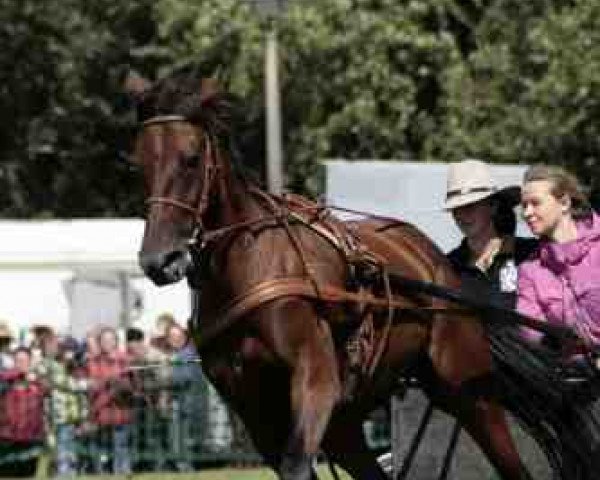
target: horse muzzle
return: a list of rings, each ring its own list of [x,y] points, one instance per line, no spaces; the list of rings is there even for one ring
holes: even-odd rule
[[[193,260],[188,250],[175,250],[164,252],[145,252],[143,251],[139,253],[139,263],[145,275],[151,279],[157,286],[161,286],[175,283],[183,279],[186,275],[193,267]]]

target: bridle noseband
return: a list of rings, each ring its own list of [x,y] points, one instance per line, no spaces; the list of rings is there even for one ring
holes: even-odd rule
[[[209,132],[204,132],[204,142],[205,148],[203,160],[202,182],[202,190],[198,204],[195,206],[171,197],[150,197],[144,202],[151,208],[158,204],[174,206],[187,212],[192,216],[194,221],[193,232],[187,244],[195,244],[199,235],[204,229],[203,218],[209,206],[211,189],[213,182],[218,175],[221,168],[218,151],[214,150],[212,144],[215,139]],[[163,115],[150,118],[142,123],[142,128],[152,125],[176,122],[189,122],[189,119],[181,115]]]

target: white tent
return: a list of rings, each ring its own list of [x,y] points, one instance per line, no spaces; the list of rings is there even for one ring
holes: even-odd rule
[[[139,315],[128,317],[129,322],[147,329],[151,328],[157,315],[166,311],[171,312],[182,324],[188,319],[190,306],[189,291],[185,281],[173,286],[157,288],[143,277],[137,263],[137,254],[143,233],[144,221],[135,219],[87,219],[79,220],[17,221],[0,221],[0,319],[8,321],[15,334],[33,325],[44,324],[63,332],[81,333],[89,316],[89,324],[100,323],[123,324],[122,310],[124,305],[138,304]]]
[[[446,190],[446,179],[448,164],[438,162],[357,161],[331,160],[326,162],[326,198],[328,203],[338,206],[406,220],[417,226],[433,239],[445,251],[451,249],[460,241],[461,235],[450,214],[442,209]],[[520,185],[527,165],[495,165],[491,166],[492,174],[499,186]],[[518,223],[518,234],[526,237],[529,233],[523,222]]]

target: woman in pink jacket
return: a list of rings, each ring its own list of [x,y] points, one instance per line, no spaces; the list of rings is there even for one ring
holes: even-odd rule
[[[559,166],[532,166],[525,174],[522,195],[523,215],[532,233],[541,240],[538,250],[531,258],[520,265],[518,275],[517,310],[524,314],[553,323],[571,326],[589,348],[600,345],[600,217],[591,210],[590,205],[577,179]],[[525,335],[532,340],[539,340],[539,334],[527,329]]]

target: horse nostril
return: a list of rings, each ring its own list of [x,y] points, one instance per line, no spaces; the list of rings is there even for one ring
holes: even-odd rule
[[[179,250],[175,250],[175,251],[168,252],[168,253],[164,255],[162,266],[163,267],[174,264],[183,257],[185,252]]]
[[[161,285],[177,282],[185,276],[192,262],[190,254],[185,250],[180,250],[176,249],[165,252],[156,252],[150,253],[146,252],[140,253],[139,260],[140,265],[145,274],[156,284]]]

